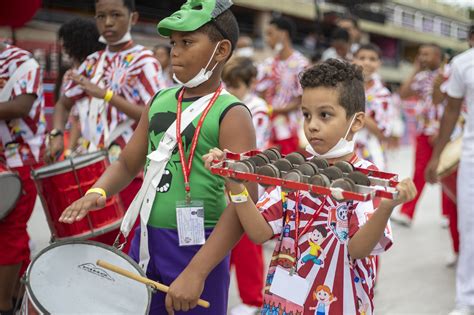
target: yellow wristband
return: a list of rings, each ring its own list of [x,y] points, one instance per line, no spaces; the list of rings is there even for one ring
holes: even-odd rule
[[[101,196],[106,198],[107,196],[105,190],[101,188],[92,188],[88,190],[85,195],[87,195],[91,193],[97,193],[101,195]]]
[[[249,194],[246,188],[244,188],[244,189],[241,193],[233,195],[232,192],[229,191],[229,195],[232,202],[235,203],[244,203],[248,200]]]
[[[112,98],[114,94],[112,90],[108,89],[106,92],[105,97],[104,95],[104,99],[107,103],[108,101],[109,103]]]

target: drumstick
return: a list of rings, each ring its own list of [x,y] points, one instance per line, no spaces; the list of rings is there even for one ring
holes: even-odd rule
[[[169,287],[160,283],[134,273],[102,260],[97,260],[96,264],[99,266],[121,275],[142,283],[148,285],[150,285],[156,289],[165,293],[168,293]],[[197,303],[200,307],[209,308],[210,306],[210,302],[200,299],[199,299]]]

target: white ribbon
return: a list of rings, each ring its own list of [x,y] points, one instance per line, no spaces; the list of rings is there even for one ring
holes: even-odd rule
[[[139,214],[140,216],[140,224],[141,228],[140,243],[140,251],[139,266],[146,272],[150,257],[149,255],[147,225],[158,186],[160,182],[166,166],[172,155],[177,143],[176,134],[176,120],[166,131],[156,150],[149,154],[147,157],[150,161],[145,176],[144,181],[140,190],[129,207],[121,224],[121,232],[127,238]],[[186,129],[188,125],[204,111],[214,94],[214,92],[200,98],[191,104],[182,114],[181,134]],[[220,94],[229,94],[224,89]]]

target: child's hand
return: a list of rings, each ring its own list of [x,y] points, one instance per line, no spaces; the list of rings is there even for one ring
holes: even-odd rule
[[[384,199],[381,201],[381,205],[384,204],[387,206],[392,207],[405,203],[414,199],[417,193],[417,190],[412,179],[411,178],[407,178],[399,182],[399,183],[396,187],[398,194],[397,198],[392,200],[388,199]]]
[[[106,202],[106,198],[96,193],[90,193],[77,200],[64,210],[59,219],[59,222],[66,223],[70,224],[83,219],[87,214],[91,210],[95,210],[100,209],[104,207]]]
[[[210,149],[208,154],[203,155],[203,160],[207,169],[210,169],[211,165],[211,163],[215,160],[221,161],[224,160],[225,155],[223,151],[217,148],[212,148],[214,149]]]

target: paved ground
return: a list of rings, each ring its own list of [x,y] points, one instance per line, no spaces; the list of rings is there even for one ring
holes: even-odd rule
[[[454,296],[454,269],[445,268],[445,259],[451,247],[448,231],[440,227],[440,196],[438,187],[427,187],[422,195],[414,224],[410,229],[394,226],[395,236],[395,243],[391,250],[382,256],[380,277],[376,291],[376,298],[375,302],[377,313],[390,315],[401,314],[447,314],[453,306]],[[48,245],[49,232],[42,209],[38,202],[28,227],[33,240],[33,254]],[[392,170],[400,174],[404,177],[412,174],[412,151],[408,148],[403,148],[391,155],[390,163]],[[234,306],[239,303],[239,298],[235,288],[235,282],[232,280],[229,305]],[[265,253],[267,259],[271,254],[272,246],[266,246]]]

